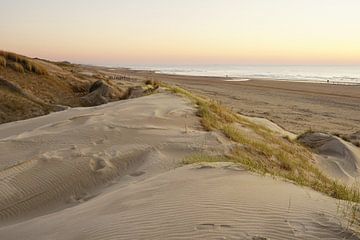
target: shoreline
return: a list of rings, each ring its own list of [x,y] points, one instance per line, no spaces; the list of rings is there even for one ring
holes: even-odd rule
[[[336,78],[341,79],[341,78],[348,79],[357,79],[359,78],[349,77],[348,78],[342,77],[323,77],[323,79],[316,79],[316,77],[295,77],[293,78],[289,77],[285,77],[265,76],[262,77],[254,75],[245,75],[233,76],[229,74],[219,75],[208,73],[210,74],[195,74],[190,71],[178,72],[165,71],[154,68],[155,69],[145,69],[130,67],[123,67],[123,69],[138,71],[152,72],[154,74],[164,75],[177,76],[185,76],[193,78],[197,77],[214,78],[221,78],[234,80],[238,79],[261,80],[268,81],[266,80],[273,81],[298,82],[305,83],[318,83],[338,85],[347,85],[356,86],[360,85],[360,80],[359,82],[349,81],[344,81],[332,80],[332,78]],[[317,77],[320,78],[322,77]]]
[[[246,81],[225,81],[230,79],[224,77],[194,76],[157,73],[153,71],[135,70],[123,70],[118,71],[119,74],[123,74],[137,78],[139,80],[156,80],[181,86],[187,89],[221,102],[226,106],[241,114],[252,117],[260,117],[265,118],[275,123],[288,131],[298,134],[311,130],[335,134],[345,135],[354,133],[360,130],[360,118],[359,114],[360,110],[360,85],[352,85],[289,81],[250,79]]]

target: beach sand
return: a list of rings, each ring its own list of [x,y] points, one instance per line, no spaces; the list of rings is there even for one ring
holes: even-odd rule
[[[164,93],[151,96],[113,103],[91,108],[75,108],[32,119],[0,125],[0,193],[0,220],[15,219],[19,216],[33,217],[53,209],[69,206],[86,200],[97,194],[96,188],[101,187],[119,177],[130,174],[146,176],[175,168],[185,156],[209,149],[220,153],[223,148],[220,144],[216,133],[207,132],[203,131],[190,103],[181,98]],[[146,165],[146,171],[137,168]]]
[[[237,239],[359,239],[348,227],[349,221],[339,209],[339,201],[309,189],[269,177],[249,173],[240,166],[228,163],[199,164],[182,167],[183,158],[199,152],[210,154],[223,154],[233,145],[220,133],[203,131],[196,110],[191,103],[182,98],[166,93],[160,93],[145,97],[117,102],[90,108],[76,108],[32,119],[0,125],[0,182],[0,239],[13,240],[85,239]]]
[[[251,240],[276,239],[359,239],[350,231],[345,229],[347,223],[341,220],[337,211],[337,201],[308,189],[304,189],[291,184],[272,179],[251,174],[234,165],[217,163],[212,165],[199,165],[182,167],[141,181],[137,181],[122,187],[118,186],[112,190],[82,204],[54,213],[17,224],[0,228],[0,238],[10,240],[26,239],[30,240],[71,239],[103,240],[114,239],[247,239]]]
[[[250,173],[238,165],[227,163],[199,164],[183,166],[183,158],[199,153],[222,156],[230,151],[235,144],[219,132],[207,132],[202,127],[194,105],[186,99],[161,91],[157,94],[86,108],[74,108],[40,117],[0,125],[0,239],[37,239],[100,239],[249,239],[253,240],[276,239],[359,239],[349,226],[349,209],[338,200],[282,180]],[[249,121],[266,126],[276,134],[293,139],[300,133],[309,129],[332,132],[351,133],[358,130],[360,119],[359,113],[360,99],[358,86],[349,86],[252,80],[246,81],[227,81],[223,78],[178,76],[125,69],[113,69],[112,73],[119,82],[124,77],[135,82],[147,80],[158,80],[179,85],[222,102],[237,111],[248,116]],[[303,141],[317,152],[316,164],[330,176],[350,184],[359,177],[360,155],[358,148],[333,136],[311,135]]]
[[[322,131],[330,133],[346,134],[350,134],[360,130],[360,85],[354,86],[312,83],[269,80],[229,81],[225,78],[209,77],[183,76],[159,74],[148,74],[147,78],[151,77],[169,83],[176,84],[198,93],[220,101],[234,110],[245,115],[266,118],[274,122],[285,129],[292,132],[299,134],[311,129],[315,131]],[[137,73],[145,78],[146,74]]]

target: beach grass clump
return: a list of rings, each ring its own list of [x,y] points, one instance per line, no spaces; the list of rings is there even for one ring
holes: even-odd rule
[[[24,67],[20,64],[16,62],[9,62],[7,65],[12,69],[17,72],[22,73],[24,73],[25,72]]]
[[[290,180],[296,184],[306,186],[335,198],[353,202],[360,202],[360,196],[357,188],[349,187],[337,181],[330,178],[321,172],[313,163],[313,155],[307,148],[295,140],[290,141],[276,134],[266,127],[255,123],[235,113],[217,101],[212,100],[202,96],[197,95],[177,86],[173,86],[162,83],[162,86],[172,92],[178,94],[187,98],[197,106],[198,110],[197,115],[201,118],[201,122],[205,130],[212,131],[220,131],[231,140],[238,144],[232,150],[231,154],[225,157],[229,161],[240,164],[249,170],[263,174],[268,174]],[[205,157],[200,155],[185,161],[185,163],[190,163],[202,160],[212,162],[218,159],[224,162],[224,158]],[[250,135],[244,128],[254,133]],[[240,129],[238,125],[242,126]]]
[[[150,94],[152,93],[160,87],[160,83],[157,81],[151,80],[147,80],[143,83],[145,84],[144,91],[145,89],[146,93]]]
[[[2,56],[0,56],[0,67],[6,67],[6,63],[7,63],[6,59]]]
[[[232,161],[228,158],[222,155],[210,155],[202,153],[197,153],[187,157],[183,160],[183,164],[189,165],[190,164],[200,163],[205,162],[211,163],[218,162],[230,162]]]
[[[40,75],[47,75],[48,73],[45,67],[35,62],[35,61],[24,56],[19,55],[15,53],[0,51],[0,57],[5,59],[5,63],[8,62],[8,66],[9,66],[13,69],[19,72],[21,72],[19,65],[21,65],[23,70],[22,73],[26,71]]]
[[[45,67],[44,67],[39,64],[33,62],[32,64],[31,71],[36,74],[41,75],[47,75],[48,73],[48,72]]]

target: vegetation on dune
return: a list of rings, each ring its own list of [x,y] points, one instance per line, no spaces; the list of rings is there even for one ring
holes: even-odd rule
[[[24,73],[25,72],[24,67],[20,64],[16,62],[9,62],[7,65],[12,69],[17,72],[22,73]]]
[[[6,59],[2,56],[0,56],[0,67],[6,67]]]
[[[147,80],[143,83],[147,86],[150,86],[155,89],[158,89],[160,87],[160,83],[157,81],[151,80]]]
[[[282,137],[275,134],[269,129],[261,125],[252,122],[233,112],[216,101],[200,96],[195,95],[188,91],[179,87],[162,84],[166,89],[172,92],[186,97],[198,106],[198,114],[201,118],[201,123],[206,130],[216,131],[220,131],[230,139],[238,144],[226,158],[227,161],[241,164],[249,170],[263,174],[268,174],[284,178],[302,186],[306,186],[335,198],[358,203],[360,202],[360,194],[358,188],[352,188],[330,178],[321,172],[312,162],[312,154],[308,149],[297,142]],[[224,161],[224,157],[211,157],[204,155],[199,155],[195,157],[185,159],[184,163],[188,164],[198,162],[213,162],[218,159]],[[248,132],[242,129],[247,129],[254,133],[257,137],[250,136]]]
[[[14,53],[2,51],[0,51],[0,61],[0,66],[8,66],[12,68],[14,70],[20,72],[25,72],[25,70],[29,72],[41,75],[44,75],[49,74],[48,73],[45,67],[44,67],[40,64],[36,63],[35,61],[24,56],[19,55]],[[5,65],[1,63],[3,61],[5,61]],[[19,67],[19,65],[21,66],[23,70]],[[3,60],[1,60],[2,57]]]
[[[221,156],[217,155],[213,156],[201,153],[197,153],[187,157],[183,160],[183,164],[191,164],[205,162],[210,162],[208,163],[217,162],[232,162],[231,159],[230,159],[225,156]]]

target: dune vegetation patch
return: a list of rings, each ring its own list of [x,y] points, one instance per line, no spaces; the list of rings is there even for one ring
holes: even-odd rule
[[[0,50],[0,66],[8,66],[14,70],[21,73],[25,72],[25,69],[27,72],[34,73],[40,75],[47,75],[48,73],[45,67],[33,60],[24,56],[9,52],[1,51]],[[4,63],[6,64],[2,64],[2,61],[6,62]],[[2,57],[3,60],[1,60]]]
[[[6,67],[6,59],[2,56],[0,56],[0,67]]]
[[[210,155],[202,153],[196,153],[185,158],[182,163],[187,165],[190,164],[205,162],[213,163],[214,162],[232,162],[232,160],[225,156],[219,155]]]
[[[229,109],[218,102],[205,97],[196,95],[184,89],[177,86],[173,86],[162,83],[162,86],[171,92],[185,97],[191,100],[198,107],[198,115],[204,128],[209,131],[220,131],[226,136],[234,142],[238,143],[226,157],[212,157],[205,155],[197,155],[184,160],[185,165],[197,162],[201,162],[228,161],[241,164],[248,170],[263,174],[268,174],[284,178],[302,186],[306,186],[335,198],[358,203],[360,202],[360,194],[358,188],[347,186],[327,176],[313,164],[313,156],[309,149],[297,142],[280,136],[264,126],[254,123],[233,112]],[[255,133],[259,137],[255,138],[250,136],[247,132],[242,129],[248,129]],[[238,128],[237,125],[241,125],[243,128]]]
[[[25,72],[24,67],[20,64],[16,62],[10,62],[9,61],[8,66],[15,71],[20,73],[24,73]]]

